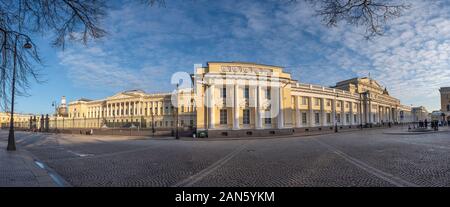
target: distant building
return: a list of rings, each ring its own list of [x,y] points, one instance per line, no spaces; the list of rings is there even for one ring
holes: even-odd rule
[[[14,126],[18,128],[25,128],[29,127],[29,123],[30,117],[34,116],[30,114],[23,114],[15,113],[13,119],[14,117]],[[0,124],[1,128],[8,128],[10,123],[10,117],[11,117],[9,112],[0,112]]]
[[[64,96],[62,96],[61,100],[61,104],[57,107],[57,111],[56,112],[58,117],[67,117],[68,115],[68,108],[66,103],[67,103],[66,101],[66,97]]]
[[[179,96],[179,101],[174,106],[171,100],[173,93],[150,94],[140,90],[125,91],[99,100],[80,99],[67,104],[68,116],[58,117],[57,128],[108,128],[137,126],[143,128],[173,128],[175,123],[175,111],[179,116],[180,126],[190,126],[200,131],[206,130],[210,136],[226,136],[267,135],[283,133],[292,133],[295,129],[304,128],[321,130],[336,125],[348,128],[363,125],[382,125],[388,123],[403,123],[412,121],[412,107],[400,103],[400,100],[390,95],[385,87],[381,86],[377,81],[367,77],[355,78],[339,82],[333,87],[328,87],[302,83],[291,78],[291,74],[284,72],[282,67],[244,62],[208,62],[205,67],[198,67],[191,76],[194,88],[185,88],[181,92],[187,96]],[[421,108],[417,112],[422,116],[427,111]]]
[[[413,121],[416,122],[428,120],[429,122],[431,119],[431,115],[424,106],[421,106],[417,107],[412,107],[412,111]]]
[[[446,121],[450,121],[450,87],[443,87],[439,89],[441,96],[441,115],[442,117],[442,112],[443,114],[444,112]]]

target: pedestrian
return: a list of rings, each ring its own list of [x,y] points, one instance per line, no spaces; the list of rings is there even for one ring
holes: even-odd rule
[[[90,130],[90,135],[93,135],[93,129]]]

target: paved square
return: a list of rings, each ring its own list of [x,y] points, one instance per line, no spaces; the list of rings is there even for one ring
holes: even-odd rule
[[[51,168],[73,186],[445,186],[450,186],[450,131],[416,135],[392,135],[384,132],[399,132],[399,128],[368,130],[302,137],[241,140],[201,140],[148,139],[133,137],[117,137],[58,134],[42,134],[23,132],[16,132],[18,147],[25,149]],[[1,142],[7,139],[7,131],[0,131]]]

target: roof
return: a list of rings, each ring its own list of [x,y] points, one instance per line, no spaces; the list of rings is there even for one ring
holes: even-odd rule
[[[251,62],[247,62],[233,61],[228,62],[226,61],[210,61],[208,62],[207,63],[207,64],[214,63],[226,63],[231,64],[229,63],[240,64],[247,64],[258,65],[271,67],[284,68],[281,66],[277,66],[273,65],[263,64]]]

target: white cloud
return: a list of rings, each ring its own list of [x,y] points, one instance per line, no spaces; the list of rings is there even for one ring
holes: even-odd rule
[[[285,66],[298,81],[329,85],[352,76],[366,76],[369,72],[390,90],[391,94],[401,99],[404,104],[422,104],[431,109],[437,109],[439,104],[437,90],[441,86],[450,85],[449,55],[450,49],[450,25],[449,10],[444,1],[409,1],[413,7],[400,18],[393,20],[385,35],[372,41],[365,41],[362,35],[363,31],[350,25],[342,24],[335,28],[328,28],[321,23],[321,19],[314,15],[314,10],[307,3],[300,1],[296,4],[282,4],[277,1],[234,1],[198,1],[194,3],[168,3],[166,8],[145,8],[137,4],[128,4],[110,12],[110,16],[105,23],[110,35],[103,40],[92,44],[91,48],[72,48],[60,54],[61,64],[69,68],[69,76],[81,87],[107,89],[112,91],[135,88],[142,88],[149,91],[160,91],[170,87],[169,80],[171,73],[178,71],[192,72],[192,64],[218,60],[225,61],[250,61]]]

